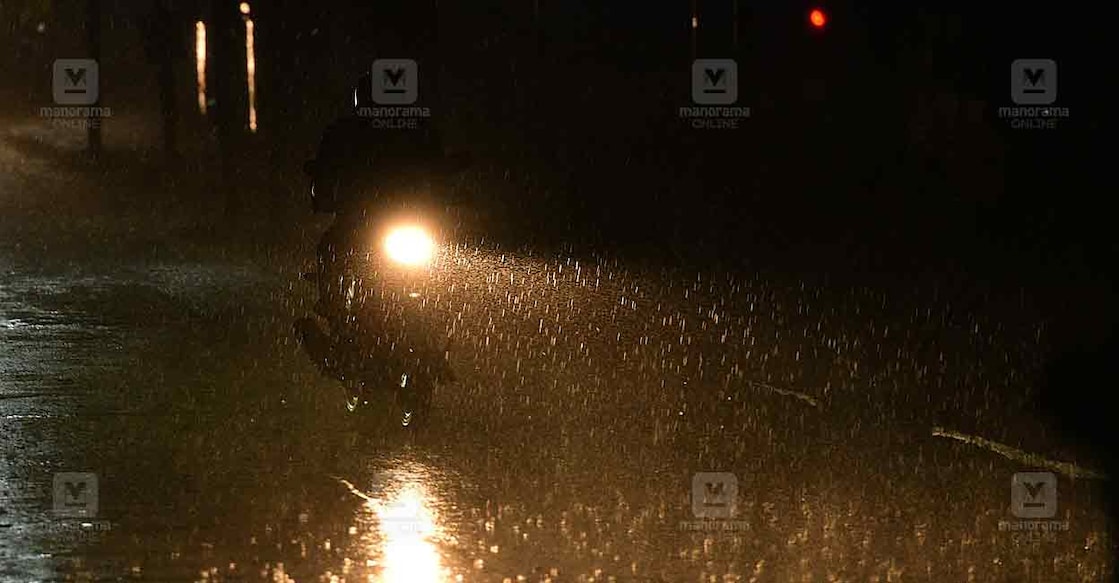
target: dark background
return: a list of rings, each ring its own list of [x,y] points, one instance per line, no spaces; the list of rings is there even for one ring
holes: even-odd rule
[[[54,58],[89,55],[89,12],[99,13],[103,103],[115,109],[104,140],[125,139],[123,158],[160,160],[160,69],[169,71],[178,164],[162,174],[169,180],[198,173],[225,178],[202,195],[270,208],[306,209],[302,161],[312,156],[323,128],[345,110],[350,84],[380,56],[408,56],[420,61],[423,94],[453,148],[472,152],[477,162],[462,196],[488,216],[487,234],[510,244],[559,245],[699,263],[763,266],[779,271],[896,276],[903,272],[962,270],[990,279],[1045,288],[1056,281],[1107,277],[1116,250],[1105,188],[1111,73],[1104,56],[1111,9],[1072,3],[1036,8],[1017,3],[739,2],[736,15],[731,0],[695,0],[700,25],[693,56],[689,26],[690,3],[587,2],[385,3],[253,2],[256,31],[258,132],[245,130],[244,29],[234,1],[16,0],[0,7],[4,39],[2,90],[7,117],[29,115],[50,102],[50,66]],[[751,106],[754,116],[737,131],[694,131],[675,115],[678,107],[689,104],[688,70],[692,57],[735,57],[740,69],[740,105]],[[1009,103],[1008,68],[1014,58],[1053,58],[1059,63],[1059,104],[1072,113],[1056,130],[1013,130],[995,112]],[[204,117],[195,105],[193,39],[195,20],[208,22],[211,112]],[[235,221],[291,223],[291,215],[248,208]],[[807,13],[818,5],[830,16],[823,32],[808,26]]]
[[[142,195],[119,200],[115,212],[175,197],[169,215],[220,206],[227,227],[289,233],[311,215],[302,162],[312,157],[324,126],[346,112],[351,83],[379,57],[412,57],[420,61],[422,99],[438,118],[453,149],[470,152],[476,162],[459,190],[461,204],[481,216],[482,234],[499,244],[582,255],[603,253],[700,272],[716,268],[763,272],[769,279],[825,279],[840,284],[910,285],[913,281],[965,281],[969,294],[1025,292],[1045,312],[1058,353],[1041,404],[1075,434],[1104,447],[1114,440],[1107,402],[1115,388],[1115,214],[1112,210],[1113,7],[1086,3],[766,1],[733,3],[696,0],[700,25],[693,55],[688,3],[531,0],[516,2],[383,2],[255,1],[258,131],[245,128],[243,26],[235,2],[169,0],[160,19],[157,1],[9,0],[0,4],[0,120],[11,126],[26,124],[50,101],[50,68],[55,58],[87,56],[91,10],[100,24],[102,96],[115,113],[104,129],[104,152],[86,167],[113,179],[141,175]],[[693,131],[676,114],[689,103],[689,65],[694,57],[736,57],[740,72],[740,104],[752,107],[753,117],[735,131]],[[1014,58],[1053,58],[1060,67],[1059,104],[1072,112],[1055,130],[1012,130],[995,112],[1009,103],[1008,68]],[[196,106],[192,42],[196,20],[206,20],[210,39],[209,114]],[[170,70],[175,156],[169,156],[163,129],[160,70]],[[809,28],[807,14],[814,5],[829,13],[825,31]]]
[[[4,53],[0,60],[4,119],[27,117],[50,102],[50,67],[54,58],[87,56],[88,10],[100,14],[102,100],[116,115],[106,127],[104,161],[158,167],[159,193],[202,175],[209,187],[190,193],[201,204],[225,204],[233,225],[273,225],[280,231],[309,213],[302,162],[313,155],[322,129],[345,111],[351,84],[377,57],[412,57],[420,61],[423,100],[431,106],[452,148],[472,153],[476,162],[459,192],[465,204],[481,214],[486,236],[505,245],[588,253],[606,251],[632,259],[705,269],[713,266],[888,284],[915,276],[966,277],[977,287],[1025,288],[1045,306],[1066,346],[1094,345],[1113,328],[1115,244],[1110,171],[1110,8],[1081,4],[849,2],[739,2],[737,21],[730,1],[696,0],[700,26],[693,56],[687,3],[526,1],[522,2],[254,2],[259,130],[245,128],[243,29],[235,2],[167,1],[161,17],[158,2],[17,0],[0,5]],[[692,57],[735,57],[739,63],[740,99],[754,114],[738,131],[692,131],[675,113],[689,102],[689,68]],[[1010,104],[1008,68],[1015,58],[1053,58],[1059,63],[1059,104],[1072,112],[1055,130],[1013,130],[995,111]],[[196,19],[209,23],[212,108],[206,117],[195,106],[193,34]],[[176,158],[163,151],[159,68],[171,70]],[[825,31],[812,30],[806,15],[816,5],[830,16]]]
[[[50,102],[50,66],[54,58],[89,55],[88,13],[100,13],[103,104],[115,108],[104,138],[128,137],[125,158],[157,158],[160,153],[160,67],[170,70],[179,163],[163,176],[224,175],[226,179],[198,196],[230,197],[232,191],[251,206],[307,208],[302,162],[313,155],[323,127],[345,111],[350,85],[377,57],[406,56],[420,60],[423,97],[454,148],[473,153],[477,162],[462,196],[488,216],[487,235],[515,244],[614,250],[651,258],[765,267],[779,271],[896,276],[903,272],[961,270],[1009,283],[1051,288],[1054,281],[1106,277],[1116,255],[1106,178],[1112,71],[1105,55],[1112,8],[1070,3],[1037,8],[1018,3],[738,2],[736,21],[731,0],[695,0],[700,25],[693,56],[688,3],[531,1],[516,3],[254,2],[259,131],[245,131],[244,29],[234,1],[15,0],[0,7],[5,44],[0,81],[7,116],[28,115]],[[692,57],[735,57],[740,69],[740,105],[751,106],[754,116],[737,131],[694,131],[675,115],[690,100],[688,71]],[[1013,130],[995,112],[1009,103],[1008,68],[1014,58],[1053,58],[1059,63],[1059,103],[1072,113],[1056,130]],[[195,104],[193,38],[195,20],[208,22],[211,112],[203,117]],[[246,209],[236,221],[291,223],[291,215]],[[822,7],[830,18],[824,31],[813,30],[806,18],[811,7]]]

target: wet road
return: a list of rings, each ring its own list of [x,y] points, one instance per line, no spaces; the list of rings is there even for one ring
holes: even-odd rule
[[[346,416],[338,387],[319,375],[290,336],[292,319],[307,312],[311,293],[296,276],[315,236],[310,230],[299,248],[270,258],[223,255],[213,250],[174,255],[144,244],[127,253],[75,245],[4,247],[0,267],[0,580],[299,581],[843,581],[852,580],[1099,581],[1112,573],[1110,543],[1101,498],[1108,481],[1065,475],[1094,464],[1042,425],[1031,404],[1048,331],[1026,297],[916,281],[888,289],[749,274],[674,272],[601,261],[518,255],[471,247],[452,248],[438,305],[453,321],[451,359],[459,381],[436,391],[433,416],[417,431],[400,431],[388,416]],[[1012,532],[1012,475],[1023,470],[1057,471],[1059,532]],[[96,504],[84,519],[57,516],[56,473],[89,472],[96,477]],[[733,509],[692,504],[695,474],[733,473],[738,493]],[[91,476],[70,476],[60,491],[90,503]],[[701,494],[710,482],[733,488],[726,475],[701,479]],[[26,238],[6,222],[6,242]]]

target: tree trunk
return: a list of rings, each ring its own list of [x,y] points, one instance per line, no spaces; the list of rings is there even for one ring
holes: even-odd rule
[[[242,154],[241,150],[246,106],[243,40],[238,32],[241,21],[237,2],[229,0],[211,0],[211,24],[212,34],[208,34],[209,52],[207,78],[211,86],[214,103],[210,110],[217,140],[220,170],[219,191],[224,198],[226,219],[234,220],[241,214],[243,202],[238,182],[239,176],[237,161]]]
[[[101,0],[87,0],[86,6],[87,10],[87,41],[89,57],[100,65],[101,43]],[[89,118],[89,125],[87,131],[87,150],[91,157],[96,158],[101,154],[102,146],[102,140],[100,124],[100,119],[96,116],[91,114]],[[98,99],[96,103],[92,104],[91,109],[99,107],[102,101],[102,97],[98,89]]]
[[[181,36],[174,16],[168,6],[169,0],[154,0],[153,10],[147,21],[146,34],[146,46],[149,62],[155,67],[158,87],[162,125],[162,144],[165,155],[171,160],[177,157],[177,113],[174,77],[174,64],[181,46]]]

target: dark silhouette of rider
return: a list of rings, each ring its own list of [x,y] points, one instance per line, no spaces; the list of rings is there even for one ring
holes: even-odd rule
[[[380,203],[389,189],[403,185],[428,182],[444,169],[444,156],[441,136],[429,117],[413,115],[402,118],[388,115],[384,112],[395,109],[421,110],[422,106],[386,106],[373,102],[372,75],[367,73],[360,78],[353,89],[351,111],[326,128],[315,159],[310,162],[308,169],[312,176],[312,205],[316,212],[346,214]]]
[[[381,105],[373,101],[372,75],[366,73],[357,82],[352,93],[352,107],[348,114],[332,123],[325,131],[316,156],[305,168],[312,178],[311,197],[313,210],[318,213],[333,213],[336,219],[323,236],[317,249],[320,302],[315,311],[326,317],[342,290],[338,289],[338,277],[364,239],[364,229],[373,214],[385,211],[402,199],[412,202],[437,200],[446,193],[445,178],[462,167],[462,159],[445,155],[441,136],[429,117],[418,114],[424,107]],[[388,114],[401,109],[409,110],[412,115],[400,116]]]
[[[360,263],[369,249],[369,229],[385,214],[403,208],[444,207],[449,203],[446,179],[468,166],[467,157],[446,154],[438,131],[425,105],[386,105],[373,102],[373,76],[365,74],[354,84],[350,111],[325,129],[316,157],[304,166],[312,180],[311,201],[314,212],[335,214],[335,218],[317,246],[317,269],[315,273],[319,297],[314,311],[325,320],[329,328],[324,330],[313,318],[301,318],[294,327],[308,353],[326,374],[348,383],[384,385],[409,383],[404,399],[409,403],[407,417],[429,394],[431,380],[451,378],[442,356],[436,357],[421,348],[420,343],[399,354],[409,361],[395,368],[382,366],[393,357],[387,353],[374,355],[369,339],[401,331],[381,330],[378,324],[351,312],[347,299],[356,298],[362,286]],[[355,402],[361,392],[347,384],[347,406]],[[393,371],[399,379],[380,378]],[[400,377],[398,368],[410,372]]]

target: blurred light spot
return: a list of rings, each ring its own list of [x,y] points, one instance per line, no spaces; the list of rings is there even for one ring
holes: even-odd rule
[[[385,240],[385,249],[390,258],[395,261],[407,265],[420,265],[428,263],[431,259],[434,252],[434,242],[423,228],[416,226],[406,226],[392,230]]]
[[[254,42],[254,22],[250,19],[245,19],[246,35],[246,62],[249,117],[248,121],[250,130],[254,132],[257,130],[257,122],[255,102],[255,65]],[[242,11],[247,13],[247,4],[242,2]]]
[[[206,94],[206,31],[205,24],[201,21],[197,21],[195,29],[196,36],[195,41],[196,72],[197,100],[200,113],[205,115],[207,111]]]
[[[818,9],[814,9],[810,12],[809,19],[812,25],[816,28],[823,28],[827,21],[826,15],[822,10]]]
[[[240,11],[242,14],[247,15],[250,13],[250,7],[248,3],[246,2],[241,2],[239,6]]]

